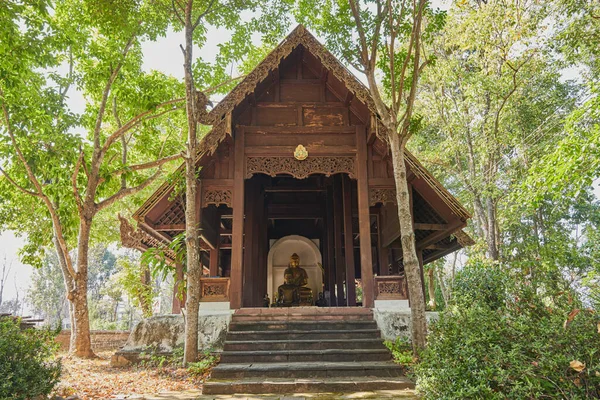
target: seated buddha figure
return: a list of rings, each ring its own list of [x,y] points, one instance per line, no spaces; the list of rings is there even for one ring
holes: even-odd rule
[[[278,295],[279,303],[284,306],[301,305],[312,305],[313,298],[312,289],[306,286],[308,281],[308,276],[305,270],[299,266],[300,264],[300,258],[295,252],[290,258],[290,262],[288,267],[284,272],[284,283],[278,287]]]

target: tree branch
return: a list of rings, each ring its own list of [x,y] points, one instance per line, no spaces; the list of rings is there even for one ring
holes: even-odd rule
[[[168,162],[182,158],[182,154],[172,154],[174,155],[164,157],[150,162],[138,164],[133,165],[122,168],[113,172],[112,175],[121,175],[128,172],[148,169],[160,166]]]
[[[106,107],[106,105],[111,88],[119,73],[125,59],[137,35],[137,30],[136,30],[126,44],[121,54],[121,59],[117,65],[113,70],[105,86],[102,96],[98,113],[94,130],[94,152],[98,151],[100,147],[100,134],[101,126]],[[139,24],[141,24],[140,20]]]
[[[215,2],[215,0],[210,0],[210,2],[204,12],[199,15],[194,23],[192,27],[192,31],[194,31],[197,27],[202,19],[203,18],[210,12]]]
[[[125,197],[139,192],[147,187],[155,181],[161,174],[161,169],[159,168],[154,174],[139,185],[134,187],[126,188],[121,188],[117,193],[110,197],[104,200],[97,204],[97,210],[99,211],[103,209],[108,207],[117,201]]]
[[[38,193],[28,190],[23,187],[14,181],[3,168],[0,167],[0,170],[9,182],[19,190],[24,193],[31,196],[36,197],[41,197]]]
[[[180,13],[177,9],[175,2],[175,0],[171,0],[172,6],[173,11],[177,18],[183,26],[184,23],[183,18],[182,18]],[[180,7],[182,6],[178,3],[178,4]]]
[[[42,199],[51,216],[53,227],[61,249],[67,261],[67,268],[72,278],[76,280],[76,274],[73,268],[71,259],[69,258],[68,247],[64,235],[61,223],[55,206],[43,191],[42,187],[25,158],[17,142],[11,127],[9,114],[4,100],[5,98],[3,90],[0,87],[0,96],[2,99],[2,111],[8,134],[10,138],[18,158],[23,165],[27,172],[28,177],[30,181],[35,187],[38,193],[38,197]]]
[[[132,128],[141,122],[143,118],[151,114],[160,108],[179,103],[184,102],[186,98],[177,98],[179,99],[170,100],[160,104],[156,106],[153,110],[149,110],[141,113],[132,118],[121,127],[114,132],[108,137],[103,146],[101,152],[106,153],[113,142]],[[145,120],[156,118],[166,113],[174,111],[179,109],[179,107],[173,107],[151,117],[144,119]]]
[[[82,216],[83,207],[83,203],[79,192],[77,186],[77,179],[84,156],[83,148],[80,152],[80,155],[76,163],[72,176],[71,180],[72,184],[72,188],[75,198],[75,202],[77,206],[78,210],[80,216]]]
[[[363,66],[368,69],[370,65],[369,55],[367,42],[364,29],[362,25],[359,6],[354,0],[348,0],[352,10],[356,25],[359,36],[361,49],[361,57]]]

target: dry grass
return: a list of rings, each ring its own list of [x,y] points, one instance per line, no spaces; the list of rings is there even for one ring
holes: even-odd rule
[[[194,389],[200,389],[202,385],[202,380],[191,376],[186,369],[176,366],[153,367],[133,366],[121,368],[114,368],[110,366],[110,357],[114,352],[100,352],[97,359],[84,360],[62,355],[63,370],[60,383],[56,387],[55,394],[64,397],[76,395],[83,400],[92,399],[108,399],[122,396],[126,394],[157,393],[165,391],[178,391]]]

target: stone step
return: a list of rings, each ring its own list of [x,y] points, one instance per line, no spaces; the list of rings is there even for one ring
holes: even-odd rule
[[[319,331],[336,330],[349,330],[372,329],[376,329],[377,325],[375,321],[371,320],[363,321],[333,321],[329,320],[325,321],[317,321],[306,320],[302,321],[267,321],[231,322],[229,326],[229,332],[244,331],[278,331],[301,330],[315,330]]]
[[[305,321],[309,320],[314,321],[353,321],[357,320],[362,321],[371,321],[373,318],[372,314],[359,313],[361,314],[329,314],[315,315],[293,314],[288,315],[284,314],[264,315],[238,315],[234,314],[232,317],[232,322],[241,322],[264,321]]]
[[[320,378],[338,378],[371,377],[380,378],[399,377],[403,376],[403,368],[391,361],[376,361],[374,362],[314,362],[280,363],[271,362],[265,363],[243,363],[237,364],[221,363],[213,368],[209,382],[213,380],[232,380],[262,378],[285,378],[289,379]]]
[[[221,354],[221,363],[260,363],[279,362],[283,363],[292,362],[355,362],[378,361],[386,361],[392,359],[388,349],[384,348],[382,349],[339,349],[317,350],[289,350],[267,351],[226,351]]]
[[[272,315],[302,315],[306,316],[325,315],[335,315],[358,314],[373,315],[372,309],[360,307],[324,307],[308,306],[306,307],[284,307],[262,308],[245,308],[237,309],[234,314],[236,316],[245,315],[254,316],[261,315],[259,316]]]
[[[224,351],[241,351],[264,350],[314,350],[337,349],[383,349],[387,348],[383,344],[383,340],[379,338],[369,339],[363,339],[341,340],[337,339],[298,340],[292,341],[288,340],[236,341],[226,341],[224,345]]]
[[[381,337],[379,329],[361,329],[349,330],[344,329],[340,330],[327,330],[323,331],[311,330],[293,330],[271,331],[231,331],[227,333],[226,341],[252,341],[275,340],[291,340],[289,341],[303,340],[336,339],[340,341],[359,339],[372,339]]]
[[[394,377],[374,379],[357,377],[350,379],[345,378],[305,379],[286,379],[282,380],[278,379],[247,379],[235,381],[220,381],[211,379],[203,384],[203,394],[267,394],[302,393],[316,393],[365,392],[377,390],[397,390],[410,389],[414,388],[414,384],[408,379],[404,377]]]

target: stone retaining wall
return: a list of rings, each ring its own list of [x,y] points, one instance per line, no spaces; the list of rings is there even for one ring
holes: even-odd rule
[[[389,309],[373,309],[374,318],[381,332],[382,338],[386,340],[394,340],[399,337],[410,339],[411,335],[411,313],[410,309],[401,309],[397,310]],[[438,312],[426,312],[427,323],[438,319]]]
[[[95,351],[112,351],[117,350],[124,346],[128,339],[130,334],[130,331],[91,331],[91,339],[92,349]],[[70,330],[64,330],[59,333],[55,340],[60,344],[60,351],[68,351],[70,338]]]

